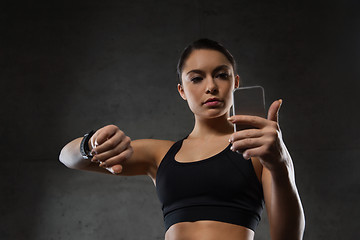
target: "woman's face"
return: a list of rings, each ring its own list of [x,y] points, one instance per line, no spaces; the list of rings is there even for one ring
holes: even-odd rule
[[[239,75],[234,76],[234,71],[232,65],[222,53],[215,50],[201,49],[199,50],[194,50],[185,62],[182,72],[182,85],[178,84],[178,90],[183,99],[187,101],[191,110],[197,117],[204,118],[215,118],[227,114],[232,104],[232,92],[234,88],[238,87],[239,81]]]

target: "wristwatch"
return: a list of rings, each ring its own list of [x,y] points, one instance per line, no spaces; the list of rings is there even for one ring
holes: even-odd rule
[[[88,133],[85,134],[80,144],[80,152],[83,158],[88,160],[92,160],[90,159],[94,156],[92,156],[89,148],[88,143],[90,139],[95,132],[93,130]]]

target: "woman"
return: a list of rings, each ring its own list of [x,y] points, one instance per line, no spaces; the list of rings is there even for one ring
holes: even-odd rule
[[[213,40],[201,39],[189,45],[184,51],[178,63],[179,82],[178,87],[179,94],[188,104],[195,117],[195,124],[191,133],[185,138],[175,143],[171,141],[147,139],[131,141],[117,126],[111,125],[99,129],[93,134],[73,140],[61,150],[60,161],[71,168],[126,175],[149,175],[156,185],[159,198],[162,203],[166,229],[165,240],[191,240],[207,239],[248,240],[254,238],[254,231],[259,221],[264,201],[266,206],[270,225],[271,239],[302,239],[305,224],[303,210],[295,183],[293,166],[291,158],[282,139],[278,123],[278,114],[282,101],[280,100],[273,102],[269,109],[267,120],[262,117],[238,115],[230,117],[229,112],[232,102],[232,91],[239,86],[239,76],[235,74],[236,69],[233,57],[223,46]],[[251,125],[253,128],[233,133],[233,124]]]

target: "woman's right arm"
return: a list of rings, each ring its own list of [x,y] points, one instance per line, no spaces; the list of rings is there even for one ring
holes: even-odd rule
[[[127,136],[115,125],[108,125],[96,131],[89,141],[88,144],[89,148],[94,156],[91,161],[83,158],[80,152],[80,144],[83,138],[77,138],[66,145],[61,151],[59,159],[66,166],[73,169],[86,170],[107,173],[111,173],[106,168],[112,169],[115,174],[126,175],[148,175],[155,179],[158,165],[165,154],[173,143],[171,141],[147,139],[131,141],[131,139]]]

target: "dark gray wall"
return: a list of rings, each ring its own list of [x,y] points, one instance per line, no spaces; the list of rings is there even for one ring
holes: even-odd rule
[[[281,97],[284,101],[280,114],[280,122],[284,138],[291,153],[296,167],[297,182],[305,210],[307,223],[305,239],[357,239],[359,235],[359,175],[360,139],[359,88],[360,30],[358,1],[344,1],[284,2],[231,0],[215,1],[102,1],[44,1],[2,2],[0,20],[1,133],[0,198],[0,239],[163,239],[162,215],[153,185],[148,177],[117,177],[69,170],[58,162],[58,155],[63,145],[88,131],[110,123],[116,124],[134,139],[142,138],[179,139],[191,130],[193,119],[188,107],[177,94],[175,66],[181,50],[190,42],[201,37],[208,37],[219,41],[229,48],[238,61],[240,75],[245,85],[261,85],[266,89],[266,105]],[[255,239],[269,239],[267,219],[264,213],[264,220],[260,225]]]

